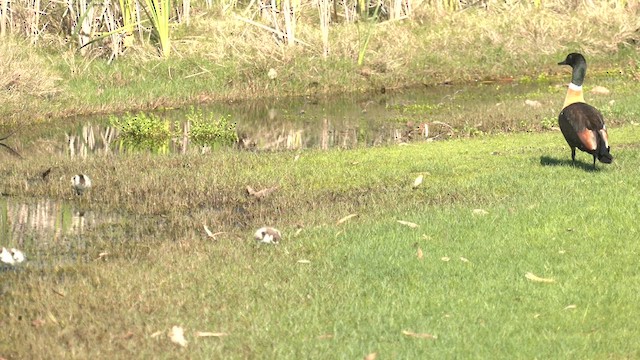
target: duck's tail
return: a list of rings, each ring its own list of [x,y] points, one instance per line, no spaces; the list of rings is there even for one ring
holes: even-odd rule
[[[597,132],[597,139],[598,143],[597,148],[597,157],[600,162],[608,164],[612,163],[613,159],[612,155],[610,153],[610,148],[608,144],[608,138],[607,133],[605,129],[602,129]]]

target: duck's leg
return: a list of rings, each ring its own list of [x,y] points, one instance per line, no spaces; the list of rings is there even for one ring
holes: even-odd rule
[[[572,164],[575,164],[575,159],[576,149],[575,147],[571,147],[572,153]]]
[[[596,167],[596,154],[594,154],[593,157],[593,168],[595,171]]]

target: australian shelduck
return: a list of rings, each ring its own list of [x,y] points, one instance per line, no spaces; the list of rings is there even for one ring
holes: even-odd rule
[[[559,126],[566,140],[572,151],[572,160],[575,164],[575,158],[576,148],[593,155],[593,165],[595,169],[596,157],[600,162],[608,164],[613,161],[608,140],[608,136],[603,117],[599,110],[584,101],[582,86],[586,72],[587,66],[584,56],[578,53],[570,53],[564,61],[558,63],[558,65],[568,65],[572,67],[572,78],[567,91],[563,108],[559,115]]]

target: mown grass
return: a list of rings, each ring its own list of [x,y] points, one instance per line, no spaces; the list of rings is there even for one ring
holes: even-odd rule
[[[77,207],[119,215],[117,223],[57,240],[58,251],[81,241],[73,257],[64,252],[46,253],[47,239],[34,238],[23,246],[31,261],[17,271],[4,271],[0,277],[2,293],[0,355],[10,358],[360,358],[375,351],[382,358],[637,358],[640,350],[635,338],[640,319],[638,310],[640,278],[636,270],[638,252],[637,187],[640,127],[628,125],[609,129],[615,164],[590,170],[591,156],[580,153],[578,166],[570,166],[570,152],[559,132],[489,136],[480,138],[354,150],[302,151],[296,161],[294,152],[260,154],[225,152],[204,156],[155,156],[135,153],[116,158],[96,157],[79,163],[65,158],[33,158],[18,162],[2,162],[0,169],[5,178],[3,191],[17,200],[44,197],[69,200]],[[71,198],[67,177],[78,170],[93,174],[95,187],[84,199]],[[257,246],[251,239],[252,230],[267,223],[283,229],[285,238],[279,246]],[[34,183],[25,191],[23,180],[54,162],[56,166],[50,182]],[[279,189],[261,202],[250,198],[243,191],[248,184],[258,189],[279,184]],[[185,349],[170,342],[166,335],[172,325],[184,326],[189,344]],[[228,233],[213,241],[204,234],[203,224]],[[196,338],[195,331],[225,332],[221,338]],[[527,271],[556,282],[534,283],[524,277]],[[435,335],[437,339],[421,339],[403,335],[403,331]],[[418,189],[410,187],[418,173],[426,177]],[[335,221],[353,212],[360,215],[339,225]],[[402,226],[397,220],[415,222],[419,228]]]

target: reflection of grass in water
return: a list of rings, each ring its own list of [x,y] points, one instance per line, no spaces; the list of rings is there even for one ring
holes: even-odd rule
[[[615,163],[592,172],[566,164],[571,154],[560,133],[525,134],[353,150],[304,151],[296,161],[290,152],[260,154],[224,150],[208,156],[134,153],[118,157],[92,157],[81,162],[97,184],[85,200],[89,207],[124,214],[122,222],[85,233],[89,241],[85,258],[97,259],[102,251],[110,254],[100,259],[58,266],[48,273],[30,269],[2,274],[3,310],[0,354],[12,358],[45,351],[52,357],[95,357],[108,352],[114,358],[178,356],[220,358],[253,357],[268,353],[280,358],[320,357],[333,353],[354,359],[372,351],[401,358],[447,357],[454,348],[460,358],[507,358],[511,357],[588,358],[596,354],[636,355],[634,331],[639,325],[636,266],[638,204],[632,194],[639,174],[638,128],[628,126],[610,129]],[[45,159],[37,157],[0,164],[7,190],[17,196],[68,197],[68,181],[57,181],[58,175],[73,173],[80,164],[64,157]],[[250,236],[255,229],[268,223],[284,231],[284,239],[279,246],[256,246]],[[59,164],[49,182],[24,190],[23,174],[34,173],[52,160]],[[172,325],[184,326],[189,346],[180,350],[165,337]],[[258,189],[279,185],[278,190],[262,200],[250,199],[244,191],[246,184]],[[195,339],[196,330],[229,333],[223,339]],[[407,338],[402,330],[438,335],[436,341]],[[556,281],[552,284],[534,283],[524,277],[527,272]],[[214,231],[227,231],[215,241],[204,235],[204,222]],[[360,215],[338,226],[335,221],[353,212]],[[415,190],[411,185],[418,174],[424,174],[424,183]],[[396,219],[418,223],[417,230],[397,224]],[[587,155],[578,154],[578,161],[591,161]]]

